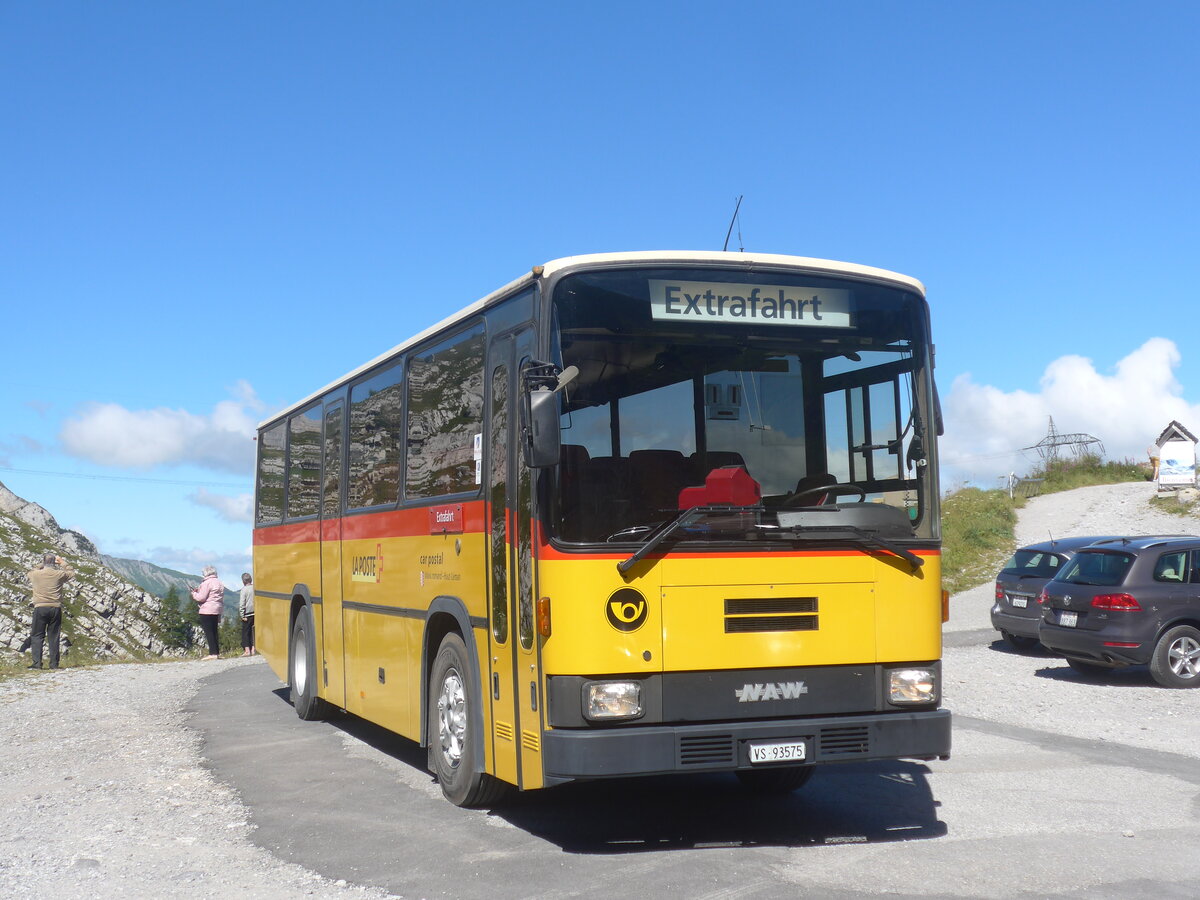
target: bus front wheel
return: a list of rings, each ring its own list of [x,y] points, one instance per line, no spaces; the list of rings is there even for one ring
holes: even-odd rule
[[[289,681],[290,697],[299,718],[310,721],[325,718],[329,711],[328,703],[317,696],[315,640],[311,611],[307,605],[299,610],[293,626],[289,652]]]
[[[476,726],[477,712],[480,703],[477,687],[470,678],[466,647],[457,633],[448,633],[443,640],[435,660],[429,685],[428,709],[429,721],[429,767],[436,777],[446,798],[459,807],[477,807],[491,805],[504,794],[505,785],[475,767],[476,747],[481,737]]]

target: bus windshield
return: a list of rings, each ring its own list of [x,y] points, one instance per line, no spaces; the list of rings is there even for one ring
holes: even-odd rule
[[[562,391],[562,455],[550,499],[551,537],[571,543],[641,542],[693,505],[762,507],[746,528],[747,517],[724,517],[725,527],[680,528],[672,541],[758,539],[816,521],[833,526],[841,519],[804,514],[821,507],[870,512],[844,520],[858,530],[886,532],[890,537],[937,538],[931,432],[933,404],[925,301],[913,292],[877,283],[776,269],[642,268],[583,271],[560,278],[552,291],[556,364],[576,367],[580,374]],[[744,479],[731,494],[729,466],[744,469],[758,497],[748,503]]]

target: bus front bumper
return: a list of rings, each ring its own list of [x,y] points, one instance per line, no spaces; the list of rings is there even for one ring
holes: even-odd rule
[[[544,733],[542,750],[546,783],[551,784],[569,780],[757,768],[750,761],[751,743],[803,740],[808,748],[805,764],[817,764],[906,758],[949,759],[951,745],[950,710],[937,710],[766,721],[677,726],[620,727],[590,730],[556,729]]]

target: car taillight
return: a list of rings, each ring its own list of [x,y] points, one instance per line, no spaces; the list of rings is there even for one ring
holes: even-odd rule
[[[1005,593],[1000,583],[996,583],[995,588],[995,599],[999,601],[1004,599]]]
[[[1093,598],[1091,606],[1095,608],[1118,611],[1138,611],[1142,609],[1137,600],[1129,594],[1123,593],[1119,594],[1098,595]]]
[[[1039,605],[1044,605],[1049,602],[1049,598],[1045,588],[1044,587],[1037,597],[1037,601]]]

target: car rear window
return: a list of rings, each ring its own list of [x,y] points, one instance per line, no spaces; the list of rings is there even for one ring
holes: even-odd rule
[[[1053,578],[1059,570],[1062,563],[1062,558],[1050,552],[1025,549],[1019,549],[1005,565],[1000,574],[1018,576],[1022,575],[1043,577],[1047,579]]]
[[[1074,557],[1057,580],[1063,582],[1082,585],[1115,586],[1122,583],[1135,558],[1132,554],[1114,552],[1084,551]]]

